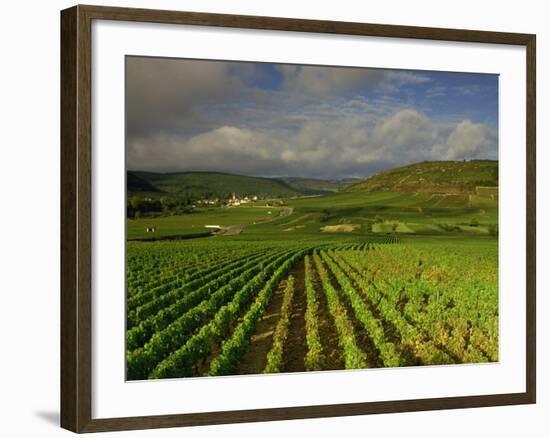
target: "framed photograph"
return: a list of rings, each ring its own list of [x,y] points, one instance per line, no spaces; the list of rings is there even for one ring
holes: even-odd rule
[[[86,6],[76,6],[61,12],[61,426],[77,433],[535,403],[535,35],[481,31]]]

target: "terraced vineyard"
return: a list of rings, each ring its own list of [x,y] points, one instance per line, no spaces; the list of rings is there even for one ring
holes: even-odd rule
[[[129,380],[218,375],[247,374],[498,361],[498,253],[496,240],[481,239],[476,243],[459,239],[434,244],[430,241],[398,239],[392,236],[373,236],[367,239],[338,243],[334,240],[275,240],[266,242],[225,238],[198,239],[193,241],[127,242],[127,376]]]

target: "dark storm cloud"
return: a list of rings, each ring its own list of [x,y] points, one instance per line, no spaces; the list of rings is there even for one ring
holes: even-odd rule
[[[432,84],[434,77],[421,73],[402,71],[317,67],[141,58],[127,58],[127,162],[130,169],[161,171],[195,170],[216,171],[265,176],[298,176],[324,178],[336,178],[368,175],[385,168],[422,160],[476,158],[497,158],[497,127],[465,118],[446,119],[427,116],[410,98],[412,92],[422,92],[424,100],[441,100],[446,93],[445,84]],[[475,91],[475,84],[466,83],[464,96]]]
[[[214,101],[218,102],[234,98],[243,86],[238,76],[231,77],[226,74],[228,67],[227,63],[159,58],[128,57],[126,61],[126,88],[127,132],[130,138],[141,135],[148,136],[166,130],[176,130],[192,132],[200,132],[216,125],[216,121],[198,109],[197,105]]]

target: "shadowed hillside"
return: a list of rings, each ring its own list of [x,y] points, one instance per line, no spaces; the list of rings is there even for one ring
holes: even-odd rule
[[[254,195],[260,196],[289,197],[298,195],[301,193],[286,183],[276,179],[245,176],[213,172],[156,173],[136,171],[127,171],[129,182],[130,178],[145,181],[159,191],[171,194],[183,194],[199,196],[213,196],[222,197],[234,192],[237,196]],[[129,192],[132,188],[128,183]]]
[[[159,189],[152,185],[151,183],[132,172],[127,172],[127,192],[159,192]]]

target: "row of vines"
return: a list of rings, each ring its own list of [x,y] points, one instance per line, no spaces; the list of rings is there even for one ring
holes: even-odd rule
[[[489,245],[479,245],[473,250],[468,246],[453,245],[407,244],[389,238],[385,241],[340,244],[272,243],[267,247],[260,242],[222,241],[195,244],[186,242],[131,243],[128,250],[127,303],[127,376],[129,380],[239,374],[243,362],[256,350],[263,356],[254,360],[256,373],[289,372],[289,356],[300,354],[298,371],[489,362],[498,361],[498,269],[497,250]],[[251,348],[260,339],[267,344],[263,350]],[[264,333],[258,333],[261,320]]]

